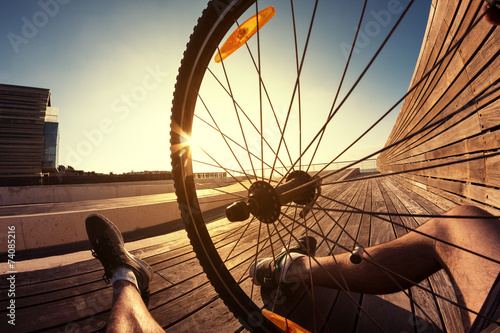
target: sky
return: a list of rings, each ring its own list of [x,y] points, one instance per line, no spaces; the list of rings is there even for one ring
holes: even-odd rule
[[[0,5],[0,83],[46,88],[50,89],[52,106],[59,108],[59,164],[82,170],[106,173],[152,170],[170,170],[169,145],[170,110],[178,68],[187,42],[195,24],[206,4],[206,0],[110,1],[45,0],[33,1],[3,0]],[[354,93],[332,127],[326,150],[341,150],[353,129],[366,126],[391,106],[408,88],[418,55],[429,12],[430,1],[416,1],[403,23]],[[311,138],[327,115],[344,66],[362,4],[361,0],[320,2],[314,27],[317,32],[311,39],[301,79],[304,142]],[[262,57],[263,76],[270,82],[267,88],[273,92],[275,106],[283,119],[290,103],[290,92],[295,81],[292,70],[285,68],[287,58],[294,62],[293,37],[288,21],[290,9],[288,1],[261,1],[258,7],[275,6],[277,14],[259,33],[266,56]],[[362,31],[364,35],[354,53],[353,63],[341,94],[348,90],[396,21],[396,14],[383,17],[383,13],[400,13],[409,1],[373,1],[369,3]],[[235,88],[239,88],[239,100],[243,105],[259,85],[249,86],[245,77],[255,75],[243,62],[249,55],[240,49],[226,60],[227,68],[242,74],[233,75]],[[383,146],[397,115],[398,108],[354,152],[343,156],[343,160],[358,158]],[[220,106],[220,92],[215,91],[217,85],[208,80],[201,91],[222,116],[231,112]],[[296,1],[295,10],[301,14],[297,19],[298,27],[306,28],[312,13],[311,1]],[[194,124],[200,140],[213,147],[219,143],[207,140],[213,136],[200,125]],[[236,128],[234,115],[220,118],[228,133]],[[276,127],[269,123],[269,134],[274,145],[279,143]],[[298,32],[298,45],[305,45],[306,33]],[[289,138],[289,145],[298,151],[298,139]],[[298,132],[297,125],[289,125],[290,133]],[[254,37],[248,44],[255,48]],[[233,138],[239,141],[236,131]],[[231,159],[226,152],[224,158]],[[222,71],[214,66],[214,71]]]

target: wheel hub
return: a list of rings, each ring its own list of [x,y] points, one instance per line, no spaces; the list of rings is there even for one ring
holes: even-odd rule
[[[232,204],[226,208],[226,217],[232,222],[242,221],[248,219],[251,214],[260,221],[264,223],[272,223],[276,221],[280,214],[282,205],[292,202],[301,205],[311,204],[314,202],[318,184],[310,181],[314,179],[310,175],[303,171],[293,171],[286,179],[285,183],[275,188],[267,182],[263,181],[257,181],[252,184],[248,191],[248,198],[244,201],[239,201]]]

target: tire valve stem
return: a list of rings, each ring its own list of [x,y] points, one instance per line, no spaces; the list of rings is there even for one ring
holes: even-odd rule
[[[360,264],[363,260],[364,248],[361,246],[356,246],[352,252],[351,251],[350,261],[354,264]]]

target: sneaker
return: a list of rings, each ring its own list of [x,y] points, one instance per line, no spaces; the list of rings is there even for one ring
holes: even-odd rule
[[[148,305],[149,297],[149,283],[152,279],[153,275],[153,270],[146,262],[131,254],[125,249],[123,237],[121,233],[115,225],[106,218],[98,214],[92,214],[87,217],[85,223],[88,236],[92,250],[92,255],[100,261],[104,268],[105,272],[103,278],[109,284],[113,274],[117,268],[124,267],[132,270],[136,276],[141,296],[145,304]]]
[[[317,243],[315,238],[308,236],[301,236],[296,243],[295,239],[284,247],[274,260],[271,258],[264,258],[251,265],[249,273],[253,283],[262,287],[275,289],[279,286],[287,287],[287,283],[283,282],[280,277],[282,267],[281,262],[292,253],[298,253],[304,255],[311,256],[315,255]]]

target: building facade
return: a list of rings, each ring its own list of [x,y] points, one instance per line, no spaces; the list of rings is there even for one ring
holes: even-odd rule
[[[35,179],[40,178],[42,172],[48,172],[55,171],[57,167],[58,141],[58,109],[51,106],[50,90],[46,89],[11,85],[0,84],[0,185],[30,183],[29,179]]]

